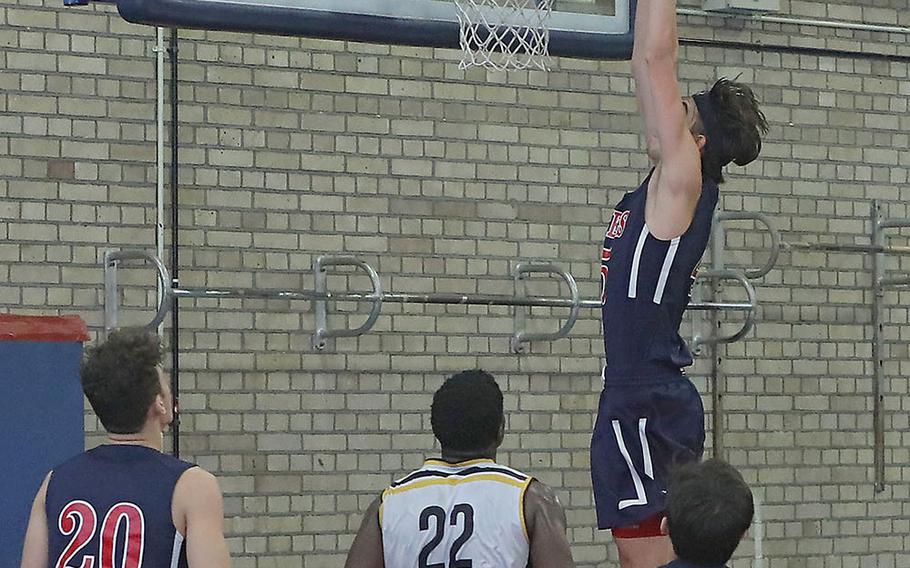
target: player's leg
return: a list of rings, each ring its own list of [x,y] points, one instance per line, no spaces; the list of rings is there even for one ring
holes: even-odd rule
[[[652,386],[650,394],[655,405],[644,412],[649,415],[648,441],[652,452],[653,466],[662,487],[666,487],[666,481],[674,464],[701,460],[704,444],[704,411],[698,391],[687,378],[681,378]],[[613,530],[613,535],[619,552],[621,568],[656,568],[672,561],[676,557],[670,540],[661,524],[664,514],[660,513],[633,526]],[[649,498],[660,498],[663,504],[663,492],[648,491]]]
[[[668,536],[654,536],[650,537],[630,538],[614,538],[618,549],[621,568],[656,568],[671,562],[675,557],[670,540]]]
[[[675,557],[670,540],[666,533],[663,522],[665,517],[664,513],[659,513],[649,518],[644,520],[633,526],[613,529],[612,533],[618,549],[621,568],[656,568],[672,561]]]
[[[672,550],[667,539],[661,537],[660,523],[663,517],[663,488],[655,484],[656,473],[651,464],[661,465],[665,462],[658,456],[652,456],[646,440],[649,407],[647,389],[633,382],[628,384],[607,384],[601,398],[591,449],[592,476],[599,529],[611,529],[618,548],[622,568],[656,568],[672,560]]]
[[[656,568],[673,560],[672,544],[660,529],[665,497],[666,480],[672,464],[700,460],[704,441],[703,412],[700,397],[686,377],[673,377],[655,383],[607,384],[601,398],[597,422],[592,442],[592,474],[599,529],[611,528],[619,553],[622,568]]]

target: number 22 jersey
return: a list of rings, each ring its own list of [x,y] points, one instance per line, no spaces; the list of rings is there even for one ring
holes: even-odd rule
[[[194,465],[164,454],[152,448],[135,445],[103,445],[76,456],[54,469],[47,488],[46,509],[48,528],[48,554],[49,568],[89,567],[104,568],[187,568],[187,563],[183,537],[172,522],[172,501],[174,489],[180,476]]]
[[[427,460],[423,467],[394,483],[383,493],[379,516],[383,546],[385,568],[427,568],[444,567],[457,568],[470,566],[474,568],[526,568],[529,558],[529,541],[524,515],[524,495],[533,478],[513,469],[500,465],[489,459],[478,459],[454,464],[439,460]]]

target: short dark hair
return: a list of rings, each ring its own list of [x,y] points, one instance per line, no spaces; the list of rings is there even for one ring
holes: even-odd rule
[[[435,392],[431,408],[431,421],[433,432],[443,448],[466,451],[487,449],[497,441],[504,417],[502,392],[492,375],[480,369],[463,371],[451,377]]]
[[[104,343],[88,348],[81,364],[81,380],[83,390],[96,414],[107,431],[116,434],[132,434],[142,429],[149,409],[160,391],[159,376],[156,368],[161,360],[161,345],[157,335],[143,329],[125,329],[112,332]]]
[[[753,520],[754,508],[751,491],[738,471],[727,463],[715,458],[701,463],[692,463],[679,466],[673,471],[668,489],[667,514],[669,534],[676,555],[682,560],[704,566],[714,566],[723,565],[729,560]]]
[[[715,116],[712,121],[719,126],[716,132],[710,133],[721,140],[709,140],[708,147],[711,151],[702,154],[702,171],[718,184],[724,182],[722,168],[731,161],[741,166],[747,165],[757,158],[762,148],[762,135],[768,133],[768,123],[751,88],[747,85],[721,77],[706,93],[710,101]]]

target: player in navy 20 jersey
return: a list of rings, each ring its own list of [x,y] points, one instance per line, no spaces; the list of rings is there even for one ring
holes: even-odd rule
[[[678,48],[675,0],[638,0],[633,61],[637,97],[646,128],[648,152],[655,166],[639,188],[625,195],[613,212],[604,239],[601,266],[603,285],[603,325],[607,362],[603,372],[604,386],[592,441],[592,473],[599,529],[612,529],[623,568],[654,568],[673,559],[669,539],[660,531],[669,470],[673,464],[700,460],[704,442],[704,417],[700,397],[683,371],[693,360],[678,331],[698,263],[706,248],[724,166],[732,161],[742,166],[757,158],[767,124],[749,87],[721,78],[709,91],[681,99],[676,73]]]
[[[109,435],[108,443],[76,456],[52,470],[41,485],[33,505],[23,552],[21,568],[228,568],[229,557],[223,534],[223,502],[216,478],[200,468],[162,453],[163,433],[173,419],[173,403],[168,378],[159,365],[161,353],[158,337],[145,331],[115,331],[106,342],[90,350],[81,368],[83,390]]]

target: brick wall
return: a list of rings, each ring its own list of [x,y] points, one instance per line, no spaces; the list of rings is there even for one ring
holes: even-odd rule
[[[613,205],[646,171],[628,64],[559,59],[550,73],[461,72],[454,51],[186,31],[181,32],[181,284],[191,286],[311,289],[313,259],[320,254],[354,254],[377,267],[388,290],[410,292],[511,293],[511,268],[518,259],[555,260],[573,272],[585,297],[597,297],[599,243]],[[574,553],[579,567],[614,565],[615,553],[594,527],[587,451],[597,398],[602,350],[598,314],[586,310],[568,339],[534,344],[520,357],[509,352],[512,312],[504,308],[387,304],[373,333],[330,341],[325,352],[309,347],[315,320],[310,303],[290,300],[181,300],[182,454],[219,474],[226,497],[227,528],[237,568],[339,567],[366,506],[380,489],[434,451],[427,413],[432,392],[453,371],[479,366],[496,373],[506,393],[508,432],[500,459],[553,485],[567,508]],[[726,456],[743,472],[763,501],[765,567],[781,568],[910,566],[910,474],[907,292],[886,294],[886,491],[875,495],[872,482],[870,258],[855,254],[785,251],[775,269],[757,284],[761,305],[757,330],[723,352]],[[63,10],[56,1],[0,0],[0,305],[18,313],[78,313],[97,331],[102,323],[100,258],[107,248],[154,247],[155,133],[154,30],[126,24],[107,6]],[[882,199],[889,218],[908,215],[908,62],[686,46],[681,52],[684,89],[696,90],[721,73],[754,83],[772,125],[761,161],[730,173],[721,208],[766,212],[790,240],[867,243],[870,199]],[[687,37],[910,54],[906,36],[771,24],[740,24],[688,16],[680,32]],[[784,1],[784,15],[910,26],[904,0],[876,1],[874,5]],[[727,234],[728,262],[739,267],[763,264],[768,237],[740,222]],[[124,323],[144,322],[155,293],[150,270],[124,271]],[[362,322],[366,307],[346,304],[332,325]],[[534,329],[554,329],[563,310],[540,311]],[[363,278],[344,275],[331,280],[332,289],[365,288]],[[708,361],[701,359],[691,374],[706,393]],[[735,567],[751,566],[752,540],[742,545]],[[559,293],[553,281],[533,282],[532,292]],[[101,440],[90,412],[86,426],[90,444]]]

